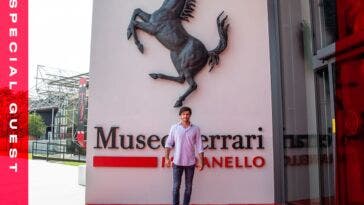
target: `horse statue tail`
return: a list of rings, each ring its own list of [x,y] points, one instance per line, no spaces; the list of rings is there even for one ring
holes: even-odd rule
[[[219,43],[217,47],[211,51],[208,52],[208,57],[209,55],[208,62],[208,63],[210,67],[210,72],[214,67],[214,66],[219,64],[219,54],[224,51],[227,46],[228,36],[228,32],[229,24],[225,24],[228,17],[229,16],[225,16],[222,20],[220,19],[224,12],[224,11],[218,15],[216,22],[217,20],[218,34],[219,32],[220,39]]]

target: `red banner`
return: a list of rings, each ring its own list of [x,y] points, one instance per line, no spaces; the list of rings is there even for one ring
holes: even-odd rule
[[[0,2],[0,204],[23,205],[28,204],[28,40],[28,2],[19,0],[8,0]]]
[[[364,204],[364,157],[363,153],[364,143],[364,51],[364,0],[337,0],[338,39],[336,43],[336,51],[335,88],[335,96],[336,134],[336,151],[337,155],[336,172],[336,197],[337,195],[336,205],[353,204]]]
[[[87,102],[86,96],[87,86],[87,81],[85,78],[81,78],[79,82],[79,93],[78,112],[78,121],[77,130],[76,139],[78,143],[81,147],[86,148],[85,128],[86,118],[85,116],[87,113],[87,111],[85,109]]]
[[[145,168],[148,167],[152,168],[153,167],[157,167],[158,161],[157,157],[122,157],[102,156],[94,156],[93,161],[93,166],[96,167],[141,167]]]

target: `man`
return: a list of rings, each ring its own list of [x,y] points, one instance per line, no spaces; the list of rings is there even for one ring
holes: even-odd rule
[[[171,167],[170,151],[174,146],[173,171],[173,205],[179,205],[180,191],[181,180],[183,172],[185,172],[185,189],[184,196],[183,205],[189,205],[192,189],[192,184],[194,172],[196,165],[196,155],[195,149],[198,153],[197,168],[201,172],[204,166],[203,161],[203,146],[199,127],[195,125],[191,124],[190,119],[192,111],[189,107],[182,107],[179,113],[180,119],[180,123],[176,124],[171,127],[169,135],[166,141],[165,158],[165,162],[167,167]]]

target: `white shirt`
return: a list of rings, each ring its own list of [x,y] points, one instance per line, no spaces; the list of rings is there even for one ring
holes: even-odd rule
[[[179,123],[172,126],[170,130],[169,135],[166,141],[165,147],[170,148],[174,147],[174,153],[173,164],[181,166],[193,166],[196,162],[196,158],[195,149],[199,153],[203,153],[203,145],[202,141],[199,127],[192,124],[191,123],[189,127],[185,128]]]

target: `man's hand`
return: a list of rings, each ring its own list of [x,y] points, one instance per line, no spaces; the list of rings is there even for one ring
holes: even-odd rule
[[[202,171],[204,167],[204,153],[202,152],[203,153],[199,153],[198,156],[197,163],[197,167],[198,171]]]
[[[202,171],[204,167],[204,164],[202,160],[198,160],[197,165],[197,167],[198,171]]]
[[[171,167],[171,159],[169,158],[165,158],[165,163],[166,167]]]
[[[171,148],[167,147],[165,149],[165,163],[166,167],[171,167],[171,160],[169,156],[170,156],[170,154]]]

